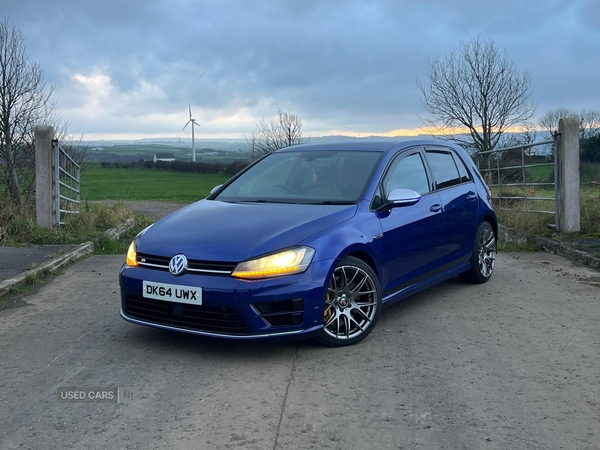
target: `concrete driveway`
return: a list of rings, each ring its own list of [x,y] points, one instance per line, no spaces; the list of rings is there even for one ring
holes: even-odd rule
[[[216,340],[151,329],[124,322],[119,316],[118,272],[123,256],[94,256],[75,264],[34,295],[24,298],[22,306],[0,312],[0,448],[151,449],[415,449],[600,449],[600,276],[553,254],[500,254],[495,275],[486,285],[470,286],[453,279],[385,310],[375,331],[358,346],[339,349],[324,348],[308,342],[278,344]],[[104,390],[118,386],[120,403],[59,401],[58,389],[67,388]]]

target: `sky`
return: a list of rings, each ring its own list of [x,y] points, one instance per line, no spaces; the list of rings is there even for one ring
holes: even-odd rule
[[[54,96],[61,119],[70,122],[69,131],[86,139],[190,138],[191,129],[181,130],[189,118],[188,103],[199,126],[195,134],[201,138],[242,138],[254,130],[260,118],[274,116],[278,107],[301,116],[304,136],[345,135],[408,135],[420,132],[427,115],[420,102],[417,79],[424,79],[428,60],[458,50],[460,42],[476,38],[490,39],[509,56],[519,71],[529,71],[533,81],[533,100],[538,104],[534,121],[549,110],[564,107],[577,111],[585,109],[600,110],[600,0],[362,0],[1,0],[0,14],[22,30],[28,55],[43,68],[46,81],[55,87]]]

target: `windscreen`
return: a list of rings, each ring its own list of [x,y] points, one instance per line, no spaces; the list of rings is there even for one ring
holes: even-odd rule
[[[343,151],[308,151],[306,152],[289,152],[273,153],[256,164],[225,188],[215,199],[230,202],[268,202],[318,204],[332,204],[355,203],[359,200],[381,156],[381,152]]]

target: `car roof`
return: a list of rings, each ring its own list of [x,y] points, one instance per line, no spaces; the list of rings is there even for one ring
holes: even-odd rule
[[[356,140],[338,140],[322,142],[300,144],[278,150],[276,152],[317,151],[358,151],[389,152],[394,152],[406,148],[415,146],[438,145],[443,145],[447,147],[453,147],[455,146],[445,141],[431,139],[423,140],[408,139],[404,140],[400,139],[358,139]]]

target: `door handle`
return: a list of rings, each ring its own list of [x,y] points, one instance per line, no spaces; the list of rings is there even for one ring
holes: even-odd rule
[[[477,194],[475,192],[469,191],[467,194],[467,199],[469,200],[473,200],[477,198]]]
[[[442,208],[443,207],[439,204],[435,204],[431,206],[430,209],[431,212],[439,212]]]

